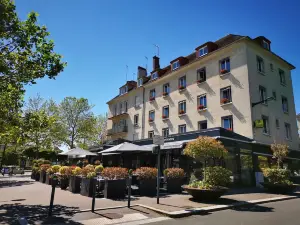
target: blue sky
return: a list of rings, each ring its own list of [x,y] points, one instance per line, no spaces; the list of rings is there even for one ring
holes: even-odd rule
[[[55,101],[60,101],[67,96],[86,97],[95,106],[93,110],[97,114],[107,112],[106,102],[118,93],[118,88],[126,82],[126,65],[128,65],[128,79],[132,79],[139,65],[145,66],[146,62],[145,56],[148,56],[148,68],[152,66],[152,58],[156,51],[153,44],[159,44],[160,50],[161,66],[168,65],[171,60],[181,55],[186,55],[192,52],[198,46],[207,41],[216,40],[230,33],[245,35],[252,37],[263,35],[272,41],[272,50],[297,67],[292,73],[296,106],[296,112],[300,114],[300,89],[295,88],[300,85],[300,46],[299,42],[300,4],[296,0],[276,1],[261,1],[257,0],[249,1],[209,1],[131,0],[111,0],[107,1],[97,0],[16,0],[17,11],[23,20],[32,9],[40,14],[39,23],[47,26],[56,45],[55,50],[63,55],[68,64],[67,68],[55,80],[43,79],[36,84],[27,88],[26,98],[39,94],[46,99],[52,97]]]

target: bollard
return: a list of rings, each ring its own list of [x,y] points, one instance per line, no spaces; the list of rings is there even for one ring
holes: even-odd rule
[[[55,176],[53,176],[52,181],[52,187],[51,196],[49,209],[48,214],[49,217],[52,216],[53,205],[55,192],[55,188],[57,183],[57,177]]]
[[[96,177],[92,180],[94,181],[93,184],[93,188],[92,203],[92,212],[96,211],[95,210],[95,202],[96,190],[96,186],[97,178]]]
[[[130,208],[131,195],[131,191],[132,177],[133,176],[129,175],[128,190],[128,208]]]

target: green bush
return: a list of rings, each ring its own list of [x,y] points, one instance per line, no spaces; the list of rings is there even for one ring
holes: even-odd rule
[[[292,183],[293,182],[289,181],[291,174],[292,173],[288,170],[284,169],[274,169],[268,168],[263,170],[263,173],[266,181],[271,184],[276,184],[291,185]]]
[[[213,186],[209,184],[204,182],[205,181],[192,181],[188,186],[191,188],[197,188],[206,190],[210,190],[214,188]]]
[[[205,171],[205,183],[206,183],[213,186],[223,186],[225,187],[229,185],[231,180],[230,181],[230,176],[232,175],[231,171],[222,167],[216,166],[214,167],[207,167]]]

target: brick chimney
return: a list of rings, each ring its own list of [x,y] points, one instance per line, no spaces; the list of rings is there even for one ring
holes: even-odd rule
[[[137,70],[138,77],[139,78],[137,79],[142,78],[147,76],[147,70],[144,68],[140,66],[138,66],[138,72]]]
[[[160,69],[159,61],[159,57],[155,56],[153,58],[153,71],[157,69]]]

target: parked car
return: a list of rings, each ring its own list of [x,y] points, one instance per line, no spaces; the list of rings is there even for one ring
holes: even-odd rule
[[[24,169],[17,166],[5,166],[3,167],[1,172],[4,177],[5,174],[12,175],[20,174],[23,175],[24,173]]]

